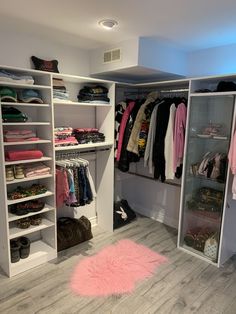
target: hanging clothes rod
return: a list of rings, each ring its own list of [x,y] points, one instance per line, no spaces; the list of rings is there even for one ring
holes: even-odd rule
[[[183,89],[175,89],[159,90],[155,89],[149,90],[133,91],[128,91],[124,92],[124,96],[132,96],[130,95],[139,96],[145,96],[150,93],[154,91],[156,91],[161,94],[168,93],[188,93],[189,91],[189,89],[181,88]]]
[[[109,148],[105,148],[101,149],[94,149],[83,151],[78,151],[62,152],[56,152],[56,160],[62,159],[65,158],[71,158],[78,157],[82,154],[88,154],[95,153],[99,151],[107,151],[111,149]]]
[[[129,171],[130,172],[126,172],[129,174],[144,178],[157,182],[160,182],[165,184],[174,186],[179,187],[181,187],[181,184],[180,184],[173,182],[168,181],[162,182],[158,180],[155,179],[155,178],[144,175]]]

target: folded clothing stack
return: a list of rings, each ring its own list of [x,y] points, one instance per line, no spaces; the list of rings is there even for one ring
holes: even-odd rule
[[[3,106],[2,107],[2,118],[3,122],[26,122],[28,119],[27,115],[22,113],[21,111],[13,107]]]
[[[78,128],[73,130],[73,134],[77,140],[79,144],[83,144],[91,142],[94,143],[99,142],[103,142],[105,141],[105,137],[104,134],[99,132],[98,129],[94,128]]]
[[[36,134],[36,133],[30,130],[6,130],[8,131],[4,131],[4,142],[16,142],[31,141],[35,141],[39,140],[39,139]]]
[[[99,85],[95,85],[97,86],[86,86],[79,91],[79,95],[77,97],[79,102],[88,102],[105,103],[109,103],[110,99],[108,97],[108,90],[106,87]]]
[[[69,99],[69,94],[66,89],[64,82],[62,79],[53,78],[53,98],[54,100],[63,102],[64,101],[68,101]]]
[[[20,186],[16,188],[16,189],[11,192],[8,193],[8,198],[9,200],[13,200],[23,198],[37,195],[42,194],[47,192],[47,188],[43,185],[38,184],[34,184],[30,187],[24,188]]]
[[[34,84],[34,80],[32,76],[28,75],[24,75],[18,74],[4,70],[0,70],[0,81],[5,82],[10,82],[22,84],[27,84],[32,85]]]
[[[19,151],[7,151],[5,154],[5,160],[8,161],[15,161],[31,159],[38,159],[43,157],[43,155],[42,151],[38,150],[23,150]]]
[[[31,177],[45,175],[50,174],[50,167],[49,167],[43,163],[36,163],[34,164],[25,165],[24,168],[24,173],[25,177]]]
[[[78,143],[76,139],[72,134],[73,132],[73,128],[69,127],[56,127],[58,128],[54,128],[54,139],[55,145],[56,147],[63,146],[67,146],[78,145]]]

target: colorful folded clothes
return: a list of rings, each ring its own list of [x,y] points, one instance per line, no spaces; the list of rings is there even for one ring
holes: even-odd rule
[[[67,139],[56,139],[54,140],[55,144],[56,147],[61,146],[67,146],[78,145],[78,142],[74,136],[70,136],[70,137],[65,138]]]
[[[5,153],[5,157],[6,161],[16,161],[20,160],[35,159],[42,158],[43,156],[43,155],[42,151],[38,150],[23,150],[21,151],[8,151]]]
[[[13,142],[30,141],[34,141],[39,140],[39,139],[36,134],[36,133],[30,130],[11,130],[9,131],[4,131],[4,142]]]
[[[23,84],[27,84],[32,85],[34,84],[34,80],[32,76],[28,75],[24,75],[18,74],[8,71],[4,70],[0,70],[0,81],[5,82],[10,82]]]
[[[24,168],[24,173],[25,177],[32,177],[41,175],[45,175],[50,173],[50,167],[49,167],[42,163],[35,163],[37,164],[33,164],[25,165]]]
[[[74,129],[73,134],[77,140],[79,144],[83,144],[88,143],[104,142],[105,141],[105,137],[103,133],[98,132],[98,129],[92,128],[76,128],[78,129]]]
[[[105,103],[109,103],[110,99],[108,97],[108,90],[106,87],[99,85],[95,85],[97,86],[86,86],[80,90],[78,95],[77,97],[79,102],[94,102]]]
[[[2,118],[3,122],[26,122],[28,119],[27,115],[23,114],[22,112],[17,109],[13,107],[2,106]]]
[[[20,187],[22,186],[17,187],[14,191],[8,193],[8,198],[9,200],[13,200],[23,198],[37,195],[42,194],[47,192],[47,188],[43,185],[38,184],[34,184],[30,187],[26,188]]]

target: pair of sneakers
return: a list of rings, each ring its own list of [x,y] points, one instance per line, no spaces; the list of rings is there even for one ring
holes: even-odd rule
[[[11,167],[6,167],[6,181],[13,181],[15,179],[22,179],[26,176],[24,176],[24,171],[23,166],[19,165],[15,165],[13,169],[12,165]]]

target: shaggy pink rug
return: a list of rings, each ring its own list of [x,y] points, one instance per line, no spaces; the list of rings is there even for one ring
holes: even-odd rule
[[[164,257],[144,246],[127,239],[123,239],[114,245],[107,246],[94,256],[88,257],[81,261],[76,267],[71,279],[70,285],[73,292],[80,295],[87,296],[106,296],[116,294],[130,293],[134,290],[136,282],[152,276],[155,269],[161,264],[168,260]]]

